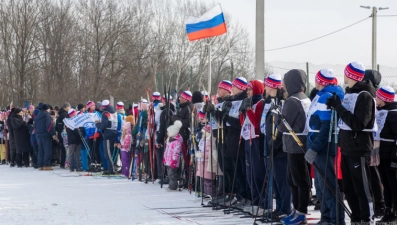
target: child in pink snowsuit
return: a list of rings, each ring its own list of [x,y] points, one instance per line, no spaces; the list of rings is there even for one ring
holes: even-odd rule
[[[166,166],[169,179],[169,187],[165,190],[170,191],[176,191],[177,189],[179,176],[179,172],[178,170],[180,162],[180,156],[183,140],[182,136],[178,133],[182,125],[181,121],[174,121],[174,125],[167,127],[167,133],[168,137],[166,141],[166,146],[163,159],[163,164]]]
[[[129,122],[125,122],[122,127],[121,147],[121,152],[122,170],[122,174],[127,177],[129,177],[129,169],[131,161],[131,158],[130,153],[132,137],[131,132],[131,123]]]

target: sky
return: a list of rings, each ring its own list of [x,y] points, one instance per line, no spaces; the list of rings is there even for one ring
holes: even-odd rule
[[[371,15],[372,10],[360,8],[360,5],[382,7],[389,7],[389,10],[379,10],[377,15],[397,15],[397,0],[334,0],[330,1],[308,0],[265,0],[265,49],[272,49],[287,46],[312,39],[334,31],[359,21]],[[372,17],[363,22],[330,36],[299,46],[281,50],[265,52],[265,62],[281,61],[294,62],[309,62],[317,64],[327,63],[344,65],[353,61],[358,61],[370,66],[372,50]],[[397,16],[395,17],[378,17],[377,42],[377,63],[384,66],[397,67]],[[249,30],[253,47],[255,38],[255,12],[256,0],[203,0],[207,2],[220,3],[224,12],[231,14],[232,18],[237,20]]]

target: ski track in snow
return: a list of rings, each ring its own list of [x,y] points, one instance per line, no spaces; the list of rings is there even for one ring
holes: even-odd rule
[[[187,190],[180,192],[165,192],[166,184],[161,190],[159,184],[146,183],[117,178],[113,179],[102,178],[98,180],[91,176],[83,176],[84,173],[71,173],[64,169],[56,168],[52,171],[41,171],[31,168],[11,168],[5,165],[0,165],[0,224],[9,225],[68,225],[82,224],[86,225],[119,224],[155,225],[200,224],[236,225],[245,224],[253,224],[253,218],[240,218],[241,215],[225,215],[222,210],[216,210],[201,207],[201,199],[196,198],[193,192],[189,194]],[[314,211],[311,205],[308,224],[318,223],[320,215],[319,211]]]

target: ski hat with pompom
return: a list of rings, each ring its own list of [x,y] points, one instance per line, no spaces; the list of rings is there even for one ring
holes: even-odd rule
[[[178,135],[179,131],[182,126],[182,122],[178,120],[176,120],[173,125],[172,125],[167,128],[168,136],[171,137],[176,137],[174,136]]]
[[[389,86],[384,86],[380,88],[379,88],[376,93],[376,97],[385,102],[394,102],[395,94],[395,92],[393,88]]]

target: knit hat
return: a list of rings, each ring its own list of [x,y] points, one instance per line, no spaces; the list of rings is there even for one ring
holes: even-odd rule
[[[104,108],[110,105],[110,104],[109,100],[104,100],[101,102],[101,106]]]
[[[206,91],[202,91],[200,92],[202,96],[204,96],[206,101],[210,100],[209,99],[209,95]]]
[[[68,110],[68,113],[69,117],[72,117],[76,115],[77,114],[75,109],[72,109],[72,108]]]
[[[203,102],[203,96],[201,92],[199,91],[194,91],[192,95],[192,97],[191,101],[193,104],[201,102]]]
[[[92,101],[88,101],[86,104],[86,108],[88,109],[93,106],[95,106],[95,103]]]
[[[84,105],[80,103],[80,105],[79,103],[77,109],[79,110],[84,108],[85,106]]]
[[[238,77],[236,78],[235,78],[232,84],[234,86],[241,90],[244,90],[242,91],[246,90],[248,84],[246,79],[243,77]]]
[[[32,105],[31,104],[28,108],[29,111],[32,107],[33,109],[36,108]]]
[[[165,102],[168,96],[168,93],[167,95],[163,95],[162,98],[163,101]],[[172,100],[172,96],[171,94],[169,99]]]
[[[232,83],[228,80],[223,80],[219,83],[218,88],[219,88],[223,89],[229,92],[230,93],[231,93],[232,87]]]
[[[174,137],[178,134],[180,129],[182,126],[182,122],[178,120],[176,120],[173,125],[172,125],[167,128],[168,136],[170,137]]]
[[[323,86],[327,86],[333,84],[334,84],[335,78],[335,76],[333,70],[329,69],[322,69],[316,74],[315,79],[315,81],[319,84]]]
[[[41,110],[45,111],[51,108],[50,107],[48,104],[42,104],[41,106]]]
[[[17,114],[21,112],[23,110],[20,108],[15,108],[14,113],[15,114]]]
[[[376,97],[383,101],[388,102],[394,102],[395,94],[395,92],[393,88],[389,86],[385,86],[380,88],[379,88],[376,93]]]
[[[265,86],[267,86],[274,89],[280,89],[282,86],[281,80],[281,75],[279,74],[273,74],[269,75],[266,79],[265,77]]]
[[[358,81],[362,81],[364,77],[365,72],[365,68],[363,64],[359,62],[353,62],[349,64],[346,67],[344,72],[347,77],[353,80]]]
[[[122,129],[125,130],[131,129],[131,123],[130,122],[126,122],[122,124]]]
[[[204,119],[205,117],[205,113],[201,110],[200,110],[197,115],[198,117],[198,119]]]
[[[186,100],[189,101],[193,100],[192,99],[192,93],[189,91],[185,91],[181,93],[180,97],[181,97]]]
[[[147,105],[148,101],[149,100],[144,99],[142,99],[141,103],[146,103]]]
[[[157,100],[161,100],[161,96],[159,92],[153,92],[152,97],[153,101]]]
[[[257,95],[265,93],[264,92],[264,82],[261,80],[251,80],[248,85],[252,90],[253,91],[253,95]]]
[[[135,104],[134,102],[133,107],[134,108],[138,108],[138,104]]]
[[[365,80],[370,80],[375,88],[377,89],[378,88],[382,78],[381,73],[375,70],[369,69],[367,70],[365,70],[364,79]]]
[[[116,107],[116,109],[124,109],[124,103],[120,101],[121,102],[117,102]]]

